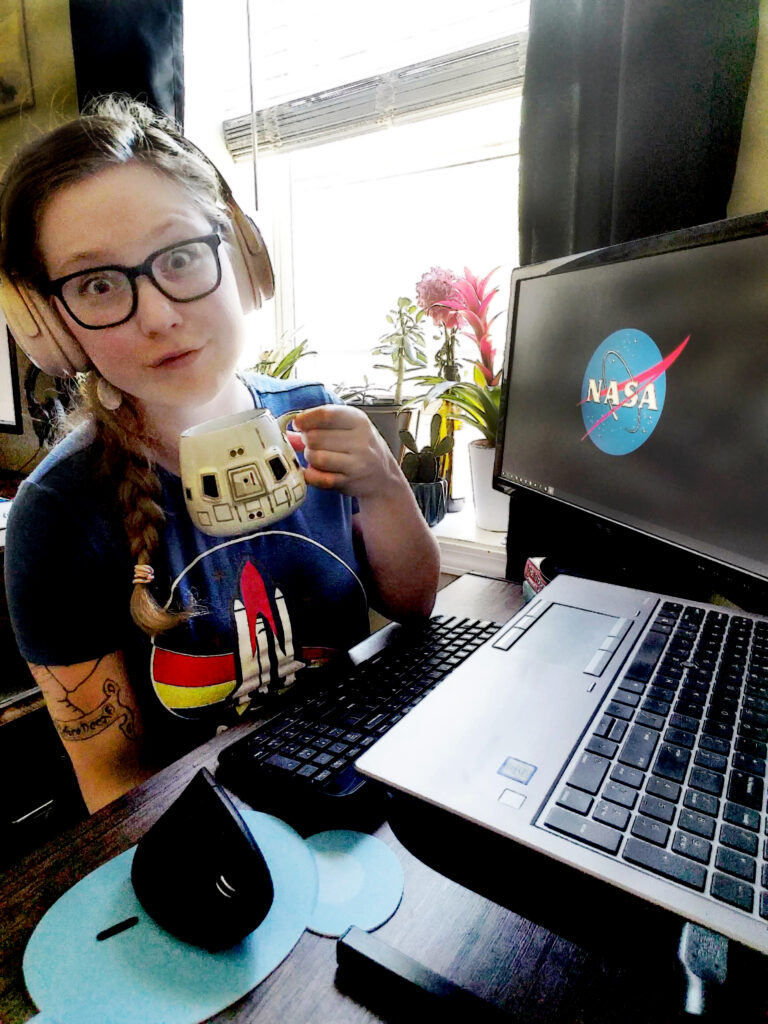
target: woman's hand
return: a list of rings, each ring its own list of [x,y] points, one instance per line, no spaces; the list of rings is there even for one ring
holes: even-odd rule
[[[322,489],[336,489],[347,495],[363,499],[374,496],[393,483],[399,484],[404,479],[396,462],[385,442],[362,411],[351,406],[325,405],[306,410],[296,416],[293,422],[298,434],[289,432],[288,437],[295,449],[303,452],[308,465],[305,474],[307,483]]]

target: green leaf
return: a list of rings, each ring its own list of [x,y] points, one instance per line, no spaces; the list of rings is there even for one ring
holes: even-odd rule
[[[435,448],[435,455],[439,457],[446,455],[452,451],[454,446],[454,438],[450,436],[444,436],[438,443]]]
[[[418,447],[414,437],[413,436],[410,431],[404,429],[399,432],[399,436],[402,443],[413,453],[418,453]]]

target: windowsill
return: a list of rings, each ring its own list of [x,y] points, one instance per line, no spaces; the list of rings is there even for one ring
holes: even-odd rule
[[[483,530],[476,526],[474,508],[470,497],[466,498],[463,510],[446,514],[442,521],[432,528],[440,548],[442,572],[457,575],[469,572],[474,572],[501,579],[505,578],[506,560],[506,533]]]

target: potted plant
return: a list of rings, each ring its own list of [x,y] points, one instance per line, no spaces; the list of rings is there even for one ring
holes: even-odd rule
[[[404,396],[405,385],[417,374],[423,372],[427,362],[422,322],[425,315],[408,297],[400,297],[395,308],[388,313],[386,318],[393,329],[380,337],[372,351],[373,355],[390,357],[387,363],[374,363],[373,368],[395,373],[394,393],[374,387],[365,379],[364,385],[342,390],[341,395],[343,400],[360,407],[369,417],[387,443],[394,456],[399,459],[401,449],[400,432],[409,427],[412,410],[408,403],[413,399]]]
[[[417,502],[428,525],[432,526],[441,521],[446,512],[448,489],[447,479],[441,474],[442,461],[453,451],[454,439],[450,436],[440,437],[442,418],[438,413],[432,416],[430,428],[430,444],[419,449],[415,439],[408,430],[400,430],[400,440],[407,450],[401,464],[402,471],[409,482]]]
[[[423,382],[433,385],[424,402],[440,398],[456,407],[455,417],[477,428],[483,436],[469,444],[469,453],[476,521],[479,528],[500,532],[507,530],[509,497],[494,490],[492,484],[501,392],[501,371],[494,371],[495,350],[490,339],[490,328],[497,315],[488,319],[488,307],[499,288],[488,289],[488,282],[495,271],[491,271],[484,279],[478,279],[465,267],[464,277],[454,281],[454,296],[442,300],[445,307],[457,312],[462,320],[470,329],[462,332],[476,343],[480,358],[473,361],[473,381],[446,381],[438,377],[423,378]]]

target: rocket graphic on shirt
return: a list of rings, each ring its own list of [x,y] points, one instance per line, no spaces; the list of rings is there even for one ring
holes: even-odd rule
[[[167,649],[156,642],[153,647],[151,670],[153,687],[160,701],[169,709],[185,717],[198,715],[201,710],[225,703],[247,706],[254,693],[278,692],[294,683],[296,672],[307,663],[295,656],[292,625],[284,596],[276,585],[270,594],[263,578],[253,563],[249,560],[244,564],[231,605],[235,649],[215,654],[190,654]]]

